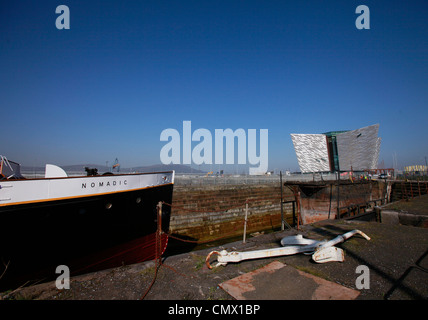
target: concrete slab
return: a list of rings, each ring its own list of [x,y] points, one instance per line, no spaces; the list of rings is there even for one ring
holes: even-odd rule
[[[357,298],[360,292],[326,280],[286,265],[278,261],[274,261],[266,266],[221,283],[219,286],[235,299],[240,300],[353,300]]]

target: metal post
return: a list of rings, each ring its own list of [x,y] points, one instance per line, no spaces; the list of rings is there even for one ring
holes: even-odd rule
[[[299,230],[300,216],[300,192],[301,191],[297,192],[297,201],[296,199],[297,205],[297,230]]]
[[[340,185],[340,171],[338,171],[337,174],[337,214],[336,219],[340,219],[340,208],[339,195],[340,191],[339,193]]]
[[[418,183],[418,188],[419,196],[421,196],[420,186],[419,181],[419,177],[417,181]]]
[[[284,221],[283,204],[283,190],[282,175],[282,171],[280,171],[280,176],[281,192],[281,230],[284,231]]]
[[[330,191],[329,206],[328,219],[330,219],[331,207],[332,196],[332,192],[333,184],[330,184]]]
[[[158,222],[158,226],[160,230],[157,231],[160,233],[162,232],[162,201],[159,201],[157,206]]]
[[[296,201],[294,201],[292,202],[293,212],[293,219],[292,217],[293,226],[294,228],[297,224],[296,217]]]
[[[158,228],[156,237],[157,241],[156,249],[156,259],[160,258],[162,252],[161,248],[162,246],[161,242],[162,242],[161,234],[162,236],[162,201],[159,201],[157,207],[157,215]]]
[[[247,224],[248,208],[248,198],[246,201],[245,214],[244,227],[243,242],[244,243],[246,243],[246,232]]]

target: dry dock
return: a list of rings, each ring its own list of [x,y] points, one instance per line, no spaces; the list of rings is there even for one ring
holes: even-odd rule
[[[81,300],[140,300],[144,295],[144,300],[220,300],[249,299],[253,300],[290,299],[309,300],[313,299],[400,300],[428,299],[428,228],[400,224],[400,219],[384,219],[383,223],[354,220],[329,220],[301,226],[299,231],[293,229],[247,238],[245,245],[240,240],[217,247],[165,256],[154,279],[156,266],[154,261],[118,268],[72,278],[70,289],[57,290],[54,282],[20,289],[3,295],[3,299]],[[361,230],[371,238],[370,242],[359,236],[355,236],[338,245],[345,253],[345,261],[320,264],[313,262],[310,255],[303,254],[230,263],[226,266],[209,270],[205,264],[205,258],[211,250],[245,251],[278,247],[283,236],[301,234],[305,237],[318,240],[325,239],[329,240],[352,229]],[[423,217],[428,216],[428,195],[417,198],[417,215]],[[368,271],[369,287],[360,289],[357,286],[357,278],[362,274],[358,266],[366,266]],[[226,288],[232,279],[247,286],[235,294]],[[413,213],[406,205],[413,204],[416,198],[408,202],[400,203],[396,210],[402,215]],[[393,211],[391,204],[387,210]]]

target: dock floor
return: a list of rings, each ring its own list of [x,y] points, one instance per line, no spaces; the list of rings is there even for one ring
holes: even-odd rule
[[[255,271],[274,263],[286,266],[280,270],[283,277],[286,270],[296,275],[304,273],[359,293],[354,299],[361,300],[381,300],[386,299],[399,300],[428,299],[428,229],[419,227],[352,220],[329,220],[308,225],[301,226],[299,231],[292,229],[247,238],[245,245],[240,240],[217,247],[164,257],[152,287],[145,296],[144,300],[232,300],[236,298],[220,286],[228,281]],[[155,261],[112,269],[72,278],[70,290],[58,290],[53,282],[20,289],[3,297],[9,299],[76,300],[138,300],[143,296],[154,278],[155,272]],[[371,238],[370,242],[357,235],[338,245],[345,253],[345,261],[320,264],[313,262],[310,255],[299,254],[288,256],[243,261],[239,263],[232,263],[209,270],[205,264],[206,255],[213,250],[244,251],[279,247],[281,239],[286,236],[300,234],[307,238],[319,240],[329,240],[352,229],[359,229]],[[289,277],[281,281],[280,273],[273,273],[258,279],[256,289],[249,295],[252,300],[281,299],[308,299],[314,295],[304,290],[314,290],[312,285],[292,286]],[[369,288],[358,290],[356,286],[357,269],[361,265],[367,266],[369,271]],[[324,299],[338,299],[337,296],[326,297]]]

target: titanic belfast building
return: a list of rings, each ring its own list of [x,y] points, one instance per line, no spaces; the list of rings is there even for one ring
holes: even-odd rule
[[[381,139],[378,135],[379,124],[375,124],[367,127],[349,131],[333,131],[321,134],[291,134],[292,140],[301,172],[304,173],[321,172],[360,171],[377,168]]]

